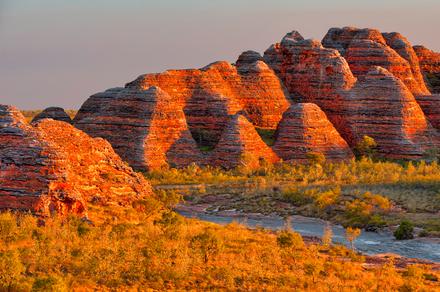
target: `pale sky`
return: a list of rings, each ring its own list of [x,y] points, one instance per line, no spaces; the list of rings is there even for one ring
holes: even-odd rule
[[[142,0],[0,0],[0,103],[16,105],[22,109],[40,109],[50,106],[61,106],[68,109],[77,109],[90,95],[112,87],[121,86],[143,73],[158,72],[175,68],[198,68],[217,60],[235,61],[241,52],[250,49],[262,52],[273,43],[280,40],[288,31],[297,30],[306,38],[321,39],[330,27],[352,26],[377,28],[383,31],[399,31],[414,44],[421,44],[440,52],[440,16],[440,0],[331,0]]]

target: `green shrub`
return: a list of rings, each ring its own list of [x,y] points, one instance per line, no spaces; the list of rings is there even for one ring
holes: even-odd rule
[[[413,239],[414,237],[413,233],[414,231],[414,227],[412,223],[411,222],[407,220],[402,220],[399,226],[394,233],[395,238],[398,240],[404,240]]]
[[[277,243],[279,247],[284,248],[289,248],[293,247],[296,248],[301,249],[305,246],[302,238],[300,234],[286,230],[283,230],[278,234],[277,239]]]
[[[282,199],[296,206],[301,206],[306,205],[313,202],[313,198],[309,197],[308,197],[303,193],[295,189],[290,189],[282,192]]]
[[[379,228],[382,228],[386,226],[386,222],[382,216],[377,214],[375,214],[370,217],[368,222],[365,228],[368,231],[376,231],[378,227]]]
[[[79,236],[84,236],[88,233],[90,232],[90,228],[88,224],[89,223],[84,222],[80,222],[77,227],[77,232]]]

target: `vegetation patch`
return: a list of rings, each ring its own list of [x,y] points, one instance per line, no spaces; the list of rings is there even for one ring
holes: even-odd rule
[[[397,270],[393,264],[377,264],[364,270],[366,258],[342,246],[332,246],[327,243],[306,243],[299,234],[287,229],[277,232],[262,229],[250,230],[234,222],[224,227],[191,219],[185,219],[170,211],[165,211],[154,219],[139,213],[136,221],[109,216],[105,223],[92,225],[75,218],[46,218],[41,225],[35,216],[24,214],[0,213],[0,291],[136,290],[142,287],[148,287],[154,290],[299,290],[322,291],[332,287],[337,290],[377,291],[381,290],[398,291],[435,291],[440,274],[429,266],[411,265]],[[352,230],[349,237],[354,240],[358,231]]]
[[[205,203],[202,198],[207,197],[213,205],[212,209],[226,210],[230,209],[267,214],[276,213],[283,216],[296,214],[323,218],[348,226],[373,230],[389,226],[396,226],[404,219],[411,221],[416,227],[423,228],[422,236],[440,236],[440,220],[438,216],[440,209],[440,167],[436,161],[428,162],[408,162],[376,161],[370,158],[362,158],[345,163],[331,163],[327,162],[303,164],[280,163],[273,165],[265,165],[255,170],[234,169],[227,171],[211,167],[203,168],[194,165],[183,169],[170,169],[146,173],[147,178],[157,187],[164,185],[189,184],[187,188],[181,188],[179,191],[195,203]],[[191,189],[190,184],[199,186]]]

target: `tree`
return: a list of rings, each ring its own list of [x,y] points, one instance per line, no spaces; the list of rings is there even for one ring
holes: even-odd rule
[[[402,220],[398,228],[395,230],[394,235],[397,240],[404,240],[413,239],[414,237],[413,233],[414,231],[414,227],[412,223],[411,222],[407,220]]]
[[[366,135],[365,135],[359,143],[355,146],[354,151],[357,157],[363,157],[374,158],[376,151],[377,146],[378,146],[376,142],[373,138]]]
[[[359,235],[361,234],[361,230],[358,228],[347,227],[346,230],[346,238],[349,243],[350,243],[352,251],[353,250],[355,250],[354,242]]]
[[[328,247],[330,246],[332,242],[333,232],[331,224],[329,222],[325,225],[322,239],[322,245],[326,247]]]

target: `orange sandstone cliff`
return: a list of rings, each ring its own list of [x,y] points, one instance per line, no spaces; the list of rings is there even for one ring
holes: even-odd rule
[[[289,107],[290,103],[284,86],[271,69],[264,62],[258,53],[247,51],[240,56],[235,66],[226,62],[216,62],[201,69],[177,70],[170,70],[163,73],[142,75],[134,81],[127,84],[128,88],[146,89],[152,86],[158,86],[172,97],[176,105],[182,108],[187,118],[189,128],[197,142],[213,147],[219,140],[222,132],[230,116],[240,112],[245,115],[255,126],[259,127],[275,129],[284,111]]]
[[[276,141],[274,145],[274,150],[284,161],[306,161],[309,153],[320,153],[324,155],[328,161],[338,161],[347,160],[354,157],[353,153],[345,140],[340,135],[328,119],[323,111],[316,105],[312,103],[300,103],[291,106],[288,111],[285,112],[277,130],[276,137]]]
[[[322,42],[325,47],[338,49],[341,54],[347,61],[354,75],[358,77],[366,75],[373,67],[378,66],[385,68],[404,83],[413,94],[418,95],[425,95],[430,93],[423,80],[416,54],[411,45],[406,38],[397,33],[382,33],[378,30],[374,29],[360,29],[352,27],[345,27],[343,28],[333,28],[328,31]]]
[[[164,167],[182,167],[194,163],[201,163],[202,155],[188,129],[186,119],[182,109],[175,103],[173,98],[161,89],[153,86],[145,90],[141,90],[130,88],[115,88],[94,95],[85,102],[74,119],[75,126],[84,131],[93,137],[100,137],[106,139],[110,142],[117,153],[135,169],[144,171]]]
[[[266,145],[260,137],[251,123],[247,119],[247,118],[239,114],[231,116],[219,142],[216,147],[210,155],[209,162],[210,165],[216,166],[228,169],[240,166],[245,166],[249,168],[255,168],[266,163],[276,163],[279,159],[269,146]]]
[[[152,195],[152,191],[150,186],[141,175],[137,174],[119,158],[108,142],[102,139],[94,139],[67,123],[48,119],[41,120],[34,126],[27,124],[21,113],[15,107],[0,105],[0,209],[27,210],[42,215],[49,215],[53,213],[64,215],[71,213],[87,216],[89,202],[94,202],[102,205],[129,206],[135,201]]]

